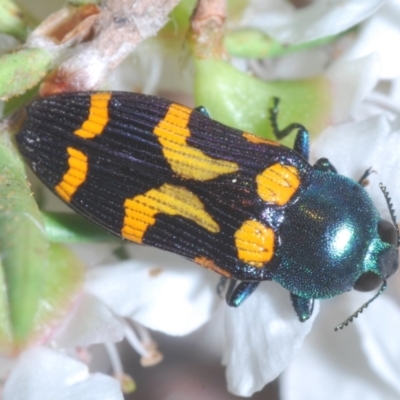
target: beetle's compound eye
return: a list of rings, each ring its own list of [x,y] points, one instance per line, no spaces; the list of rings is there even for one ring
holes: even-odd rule
[[[382,219],[381,218],[378,224],[378,233],[382,241],[397,247],[398,243],[398,235],[396,230],[392,223],[386,220]]]
[[[363,292],[367,292],[373,290],[379,286],[380,284],[381,286],[382,281],[381,277],[376,274],[372,272],[368,271],[360,276],[360,278],[355,282],[354,287],[355,290]]]

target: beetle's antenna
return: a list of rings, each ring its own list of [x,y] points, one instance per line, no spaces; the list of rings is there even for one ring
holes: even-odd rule
[[[335,331],[341,330],[346,326],[353,321],[353,319],[358,317],[359,314],[363,312],[365,308],[367,308],[370,303],[372,302],[386,290],[387,286],[386,280],[384,280],[382,285],[380,289],[376,295],[368,301],[365,303],[355,312],[347,319],[343,322],[335,327]]]
[[[385,186],[384,187],[382,183],[379,184],[381,190],[384,195],[389,211],[392,221],[397,232],[398,237],[398,241],[397,246],[398,248],[400,245],[400,237],[399,228],[397,224],[396,218],[392,203],[391,204],[391,199],[389,196],[389,194]]]

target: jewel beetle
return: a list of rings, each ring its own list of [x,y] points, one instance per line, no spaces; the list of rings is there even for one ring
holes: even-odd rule
[[[155,247],[178,254],[220,274],[230,283],[227,292],[228,305],[239,306],[263,280],[274,280],[289,291],[294,309],[300,321],[305,321],[311,316],[315,299],[329,298],[352,289],[367,291],[386,285],[386,281],[398,268],[399,233],[387,192],[383,189],[393,221],[382,220],[362,184],[339,174],[327,159],[319,159],[313,166],[308,163],[309,143],[308,133],[302,125],[293,124],[282,130],[277,129],[278,100],[271,110],[271,122],[278,140],[297,128],[294,149],[224,125],[212,119],[203,107],[192,109],[159,97],[125,92],[80,92],[60,94],[36,100],[28,107],[26,123],[16,137],[19,149],[29,166],[47,186],[72,208],[108,231],[130,241]]]

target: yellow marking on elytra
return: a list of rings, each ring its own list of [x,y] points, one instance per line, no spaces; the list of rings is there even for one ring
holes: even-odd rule
[[[216,265],[214,261],[213,260],[206,257],[200,257],[200,256],[194,258],[194,262],[200,265],[205,268],[213,271],[219,274],[228,278],[232,277],[231,276],[231,273]]]
[[[78,189],[85,181],[87,176],[88,164],[88,159],[86,155],[80,151],[72,147],[68,147],[67,152],[69,156],[68,161],[69,169],[64,175],[60,183],[57,184],[54,189],[59,196],[66,202],[70,202],[72,197]]]
[[[249,133],[247,132],[243,132],[243,137],[249,142],[256,144],[264,144],[276,146],[280,146],[280,144],[279,142],[266,139],[260,137]]]
[[[256,176],[257,190],[258,195],[265,201],[280,206],[287,204],[297,190],[300,185],[300,175],[298,169],[292,166],[284,165],[277,163],[267,168],[260,174]]]
[[[84,139],[91,139],[103,133],[105,127],[109,120],[108,107],[109,102],[112,96],[112,93],[103,92],[91,94],[90,101],[89,115],[80,128],[74,131],[74,134]]]
[[[187,144],[187,139],[191,134],[188,128],[189,120],[192,110],[186,107],[173,103],[170,106],[166,115],[154,129],[154,133],[157,137],[162,147],[164,157],[170,165],[172,170],[182,178],[204,181],[210,180],[222,175],[236,172],[239,168],[238,164],[233,162],[216,159],[208,156],[201,151]]]
[[[236,232],[234,236],[235,240],[235,245],[237,249],[239,259],[249,265],[259,268],[263,267],[265,263],[269,262],[272,258],[274,253],[274,233],[272,228],[268,227],[257,221],[253,220],[246,220]]]
[[[125,213],[121,235],[127,239],[139,243],[143,243],[143,238],[148,228],[156,223],[156,215],[160,213],[174,216],[180,216],[191,220],[210,232],[216,233],[220,230],[219,226],[205,210],[203,204],[199,198],[187,189],[183,187],[174,186],[169,184],[164,184],[156,189],[152,189],[145,193],[137,196],[131,199],[126,199],[124,205]]]

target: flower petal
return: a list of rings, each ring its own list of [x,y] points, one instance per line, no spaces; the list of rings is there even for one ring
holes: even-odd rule
[[[349,118],[349,112],[365,98],[371,91],[378,81],[380,72],[380,62],[379,57],[374,53],[359,59],[350,61],[339,61],[332,65],[326,72],[326,74],[330,80],[334,99],[335,99],[331,113],[331,123],[337,123]]]
[[[343,56],[347,59],[352,59],[361,57],[376,52],[382,63],[381,79],[392,79],[399,76],[400,66],[400,59],[396,51],[393,51],[394,47],[394,43],[399,43],[400,39],[399,19],[400,13],[400,5],[398,1],[387,1],[385,5],[371,18],[364,23],[356,40],[353,45]]]
[[[397,320],[398,312],[390,316],[392,308],[386,309],[386,300],[383,296],[373,303],[362,315],[343,331],[335,332],[334,326],[356,310],[365,299],[363,295],[352,293],[339,296],[331,300],[322,300],[320,316],[308,338],[294,360],[281,376],[280,387],[281,400],[337,399],[352,400],[359,397],[365,400],[385,399],[394,400],[399,398],[399,392],[393,389],[394,384],[388,386],[388,382],[398,371],[398,351],[393,354],[391,358],[392,365],[391,372],[384,379],[376,373],[375,369],[380,367],[381,356],[376,360],[372,358],[375,354],[367,355],[360,347],[360,338],[358,330],[363,328],[358,326],[374,310],[373,315],[383,314],[388,318],[374,319],[371,314],[371,322],[375,327],[375,331],[381,330],[380,338],[375,339],[386,341],[384,338]],[[375,368],[371,368],[367,360],[375,364]],[[376,342],[373,347],[378,351],[378,346]],[[399,345],[391,347],[395,350]]]
[[[399,380],[400,360],[400,343],[398,339],[398,323],[400,319],[400,307],[388,296],[382,296],[369,308],[357,322],[355,326],[358,331],[361,338],[361,346],[368,361],[370,367],[386,384],[396,392],[398,397],[400,396],[400,384]]]
[[[118,381],[108,376],[100,374],[89,374],[87,366],[75,360],[44,347],[37,347],[27,351],[22,354],[15,367],[11,372],[4,387],[3,396],[3,400],[41,400],[45,399],[86,400],[100,399],[109,400],[123,400],[123,398]]]
[[[89,272],[87,284],[88,290],[106,303],[117,314],[125,317],[129,317],[152,329],[159,330],[172,335],[184,335],[196,329],[210,318],[218,300],[216,295],[217,275],[199,267],[176,255],[144,246],[131,246],[129,251],[133,254],[134,259],[95,269]]]
[[[94,296],[89,294],[83,295],[72,314],[61,331],[57,335],[54,341],[57,346],[67,348],[82,346],[86,346],[98,343],[122,341],[124,334],[124,326],[105,304],[100,301]]]
[[[386,2],[383,0],[371,0],[367,2],[361,2],[358,0],[351,0],[336,2],[324,0],[314,1],[309,6],[297,9],[288,5],[287,2],[267,2],[263,0],[252,1],[252,7],[249,7],[243,18],[241,25],[246,26],[254,27],[262,30],[281,43],[290,44],[305,42],[337,34],[344,31],[366,19],[380,8]]]
[[[288,291],[273,282],[264,282],[246,302],[237,309],[226,308],[225,319],[225,337],[224,363],[227,367],[228,389],[236,395],[249,396],[277,377],[286,367],[298,351],[311,328],[315,317],[318,313],[318,305],[316,304],[312,319],[304,323],[299,322],[291,304]]]

